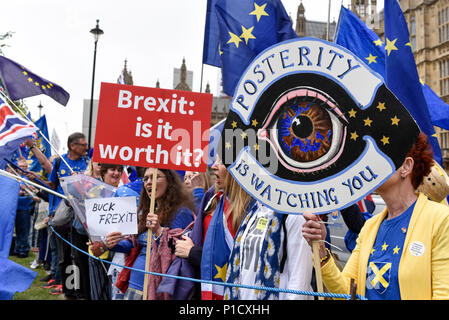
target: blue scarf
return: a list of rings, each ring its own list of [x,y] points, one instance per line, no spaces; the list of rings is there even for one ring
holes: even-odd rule
[[[281,234],[283,215],[278,213],[274,213],[264,239],[259,257],[258,268],[258,273],[254,284],[245,284],[274,288],[278,288],[280,283],[280,256]],[[227,283],[242,284],[240,280],[240,268],[241,264],[240,257],[240,249],[243,247],[241,242],[242,236],[251,218],[256,212],[259,206],[255,200],[250,206],[250,208],[236,235],[233,249],[229,260],[227,274]],[[254,290],[258,300],[274,300],[279,299],[279,292],[274,292],[262,290]],[[224,293],[224,300],[236,300],[240,299],[238,287],[226,287]]]

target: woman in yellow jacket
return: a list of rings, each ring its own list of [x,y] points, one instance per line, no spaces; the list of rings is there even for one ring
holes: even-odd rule
[[[323,281],[329,292],[349,294],[350,282],[353,278],[357,286],[357,293],[371,300],[377,299],[394,300],[416,300],[449,299],[449,207],[429,200],[422,194],[414,192],[429,173],[433,162],[431,149],[426,136],[421,133],[402,165],[383,185],[376,190],[386,203],[384,211],[367,220],[359,235],[356,246],[342,272],[338,269],[329,252],[320,241],[320,256]],[[305,212],[306,223],[303,228],[303,235],[309,241],[325,239],[326,231],[318,216]]]

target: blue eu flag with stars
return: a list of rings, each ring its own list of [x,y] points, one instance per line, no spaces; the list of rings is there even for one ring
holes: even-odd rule
[[[44,94],[50,97],[62,105],[67,105],[70,95],[61,87],[37,75],[14,61],[3,56],[0,56],[0,77],[11,100],[18,100],[37,95]]]
[[[429,110],[429,106],[441,108],[441,103],[430,93],[431,89],[420,83],[412,50],[406,22],[402,12],[396,0],[385,0],[385,42],[380,39],[375,32],[370,29],[353,13],[342,6],[335,39],[337,44],[344,46],[357,55],[372,69],[384,77],[388,88],[397,96],[415,120],[420,128],[428,137],[433,149],[435,160],[441,164],[442,158],[440,149],[433,125],[438,125],[432,121]],[[433,104],[428,103],[433,100]]]
[[[221,60],[223,83],[223,91],[228,95],[232,96],[234,92],[235,87],[239,80],[241,75],[254,57],[262,51],[272,45],[285,40],[296,38],[297,36],[292,27],[291,21],[286,12],[280,0],[217,0],[215,4],[215,12],[218,24],[219,33],[218,50]]]

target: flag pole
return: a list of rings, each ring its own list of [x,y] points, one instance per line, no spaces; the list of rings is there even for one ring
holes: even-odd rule
[[[155,203],[156,188],[157,180],[157,176],[158,170],[157,168],[153,168],[152,184],[150,208],[150,213],[154,215]],[[148,229],[147,238],[146,258],[145,267],[145,271],[150,271],[151,251],[153,233],[152,230]],[[149,274],[145,273],[144,279],[143,296],[143,300],[147,300],[148,296],[148,292]]]
[[[56,149],[51,143],[45,136],[41,130],[41,129],[36,126],[36,127],[41,135],[48,143],[52,148],[56,155],[60,157],[61,159],[70,170],[73,175],[75,173],[68,163],[66,161],[58,152]],[[16,107],[24,118],[30,122],[34,124],[31,119],[29,119],[17,105],[7,96],[1,91],[0,92],[0,93],[3,97],[7,99],[9,103],[10,103]]]
[[[323,284],[321,270],[321,265],[319,255],[319,241],[317,240],[313,240],[315,241],[312,241],[313,254],[313,258],[315,273],[317,287],[317,291],[320,293],[324,293]],[[323,300],[323,297],[318,297],[319,300]]]
[[[0,170],[0,175],[2,175],[9,178],[21,181],[25,183],[41,189],[59,197],[63,199],[67,200],[67,197],[55,191],[40,185],[15,175],[1,169]]]

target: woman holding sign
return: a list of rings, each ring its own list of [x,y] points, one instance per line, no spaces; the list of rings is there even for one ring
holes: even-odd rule
[[[449,299],[449,207],[429,200],[426,196],[415,191],[422,183],[425,176],[429,174],[433,163],[433,154],[426,136],[421,133],[400,167],[385,183],[376,190],[386,203],[386,208],[380,213],[367,220],[360,232],[355,248],[342,273],[336,266],[332,257],[321,241],[319,253],[321,262],[321,271],[324,283],[331,292],[349,294],[351,278],[357,285],[357,293],[371,300],[410,300]],[[305,212],[306,222],[302,233],[308,241],[321,240],[325,238],[325,229],[318,216]]]
[[[111,300],[111,287],[107,272],[107,266],[102,262],[89,257],[88,261],[89,265],[90,289],[90,296],[92,300]],[[123,166],[115,164],[105,164],[91,163],[93,170],[85,172],[95,177],[95,171],[99,171],[99,175],[102,181],[114,187],[118,187],[123,170]],[[89,245],[89,253],[92,254],[101,259],[112,260],[103,241],[95,241]]]
[[[125,294],[124,300],[141,300],[143,295],[145,270],[148,227],[153,233],[150,272],[165,273],[175,257],[169,246],[169,237],[173,230],[185,229],[194,219],[194,206],[192,202],[190,193],[187,189],[177,173],[173,170],[157,169],[155,201],[156,205],[155,214],[149,214],[152,189],[153,169],[148,167],[143,178],[144,186],[140,195],[138,210],[139,215],[138,224],[138,235],[133,239],[124,239],[120,232],[113,232],[107,235],[106,244],[112,251],[129,253],[133,247],[141,248],[132,266],[133,268],[143,271],[131,270],[128,284]],[[148,299],[156,300],[169,298],[168,294],[156,293],[157,288],[162,279],[158,276],[149,275],[149,282]]]

